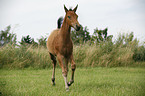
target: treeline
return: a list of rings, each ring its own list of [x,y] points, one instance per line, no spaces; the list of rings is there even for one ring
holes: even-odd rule
[[[90,42],[90,44],[96,44],[94,43],[98,44],[98,43],[112,40],[113,35],[109,35],[108,37],[108,30],[106,27],[104,30],[100,30],[96,28],[94,31],[93,35],[90,35],[89,31],[88,31],[87,27],[80,27],[82,28],[78,31],[72,30],[71,33],[71,37],[73,41],[73,43],[79,45],[79,44],[83,44],[87,42]],[[14,46],[18,44],[23,45],[27,44],[31,45],[30,44],[36,47],[38,46],[42,46],[46,47],[47,37],[45,36],[46,37],[41,36],[41,38],[37,39],[37,43],[35,40],[34,42],[34,38],[31,38],[30,35],[24,36],[22,37],[20,42],[17,43],[17,38],[16,34],[12,33],[10,33],[11,28],[10,24],[5,30],[1,30],[0,33],[0,46],[3,46],[9,43],[9,44],[13,44]]]
[[[46,47],[46,41],[47,37],[45,37],[41,36],[41,38],[36,40],[38,40],[38,42],[34,41],[34,38],[31,38],[30,35],[24,36],[20,39],[22,40],[18,42],[17,39],[17,35],[13,33],[9,32],[11,31],[11,26],[9,26],[11,25],[7,26],[5,30],[1,30],[0,33],[0,45],[1,47],[5,45],[10,44],[14,46],[19,46],[28,45],[32,45],[36,47],[38,46],[42,46]]]
[[[74,57],[78,67],[93,67],[100,66],[111,67],[126,66],[130,66],[141,65],[145,66],[145,46],[143,45],[139,45],[139,41],[135,38],[133,32],[132,32],[128,34],[119,34],[118,38],[114,41],[112,41],[113,35],[108,35],[108,29],[106,28],[103,30],[95,29],[93,35],[90,35],[88,30],[87,27],[82,27],[80,31],[78,31],[72,30],[71,37],[74,43]],[[28,67],[37,68],[47,68],[52,67],[51,61],[46,47],[46,43],[47,37],[42,37],[36,41],[28,35],[22,37],[20,42],[17,42],[17,35],[10,32],[12,26],[8,26],[5,30],[1,30],[0,33],[0,68],[30,68]]]

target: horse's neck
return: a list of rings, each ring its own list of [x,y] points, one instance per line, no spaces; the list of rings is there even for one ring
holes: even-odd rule
[[[71,28],[67,23],[65,19],[64,21],[61,28],[60,33],[62,38],[64,42],[66,42],[70,40],[70,32]]]

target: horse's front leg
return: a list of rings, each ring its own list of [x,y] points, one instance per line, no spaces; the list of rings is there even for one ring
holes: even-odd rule
[[[73,58],[73,54],[72,53],[70,60],[72,72],[71,79],[69,83],[68,82],[68,86],[71,86],[72,83],[74,83],[74,74],[76,67],[76,65]]]
[[[68,61],[65,57],[64,59],[64,56],[60,55],[57,55],[57,58],[62,69],[62,75],[64,78],[66,91],[69,91],[69,87],[67,83],[67,79],[68,69]]]

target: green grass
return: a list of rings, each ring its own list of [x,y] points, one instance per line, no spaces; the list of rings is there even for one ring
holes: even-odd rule
[[[18,70],[15,69],[11,70],[1,69],[0,72],[0,92],[2,96],[145,96],[145,68],[122,68],[124,67],[118,68],[104,68],[100,67],[98,68],[77,68],[75,74],[75,83],[70,87],[70,91],[68,92],[65,91],[64,81],[61,73],[61,69],[57,68],[56,71],[56,86],[52,86],[51,83],[51,79],[52,69],[34,70],[30,69]],[[70,74],[71,72],[69,70],[69,74],[68,81],[70,78]]]

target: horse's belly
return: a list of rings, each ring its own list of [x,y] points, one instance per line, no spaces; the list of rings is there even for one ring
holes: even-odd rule
[[[59,30],[60,29],[57,29],[53,31],[48,38],[47,43],[47,48],[50,53],[54,55],[55,55],[54,48],[54,44],[53,43],[54,39],[56,36]]]

